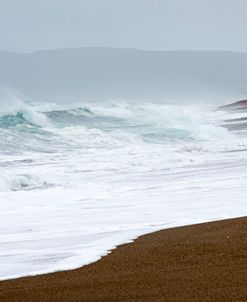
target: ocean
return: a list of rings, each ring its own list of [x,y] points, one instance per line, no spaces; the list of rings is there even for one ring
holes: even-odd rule
[[[218,110],[216,105],[200,104],[158,104],[150,102],[110,102],[57,104],[16,100],[0,104],[0,280],[77,268],[95,261],[119,245],[131,241],[140,235],[166,228],[247,215],[247,210],[245,198],[247,191],[247,139],[245,126],[235,127],[236,121],[244,116],[244,111],[234,111]]]

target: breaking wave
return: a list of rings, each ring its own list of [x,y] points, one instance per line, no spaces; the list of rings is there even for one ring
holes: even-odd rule
[[[16,107],[10,106],[10,108],[0,108],[0,128],[9,128],[14,129],[14,127],[21,128],[21,126],[27,126],[47,129],[50,128],[61,128],[77,126],[84,126],[90,129],[98,129],[108,132],[113,131],[117,129],[143,136],[151,137],[157,135],[157,137],[171,139],[217,139],[222,136],[230,134],[222,127],[217,127],[218,121],[214,119],[216,118],[208,108],[185,105],[136,104],[126,103],[114,103],[102,105],[96,104],[87,104],[83,106],[77,104],[73,106],[60,106],[56,104],[27,104],[23,102],[18,102]]]
[[[19,99],[11,102],[9,106],[0,105],[0,142],[1,158],[0,165],[8,165],[9,161],[4,156],[18,157],[18,164],[20,155],[33,161],[42,154],[50,154],[56,158],[66,158],[68,166],[71,158],[75,152],[91,152],[95,158],[99,158],[99,168],[117,170],[127,160],[128,164],[127,171],[138,166],[144,169],[152,168],[152,165],[160,165],[166,168],[178,165],[182,166],[194,162],[202,162],[210,158],[210,154],[246,148],[247,144],[243,138],[240,139],[221,126],[221,124],[225,117],[225,113],[218,111],[206,106],[158,104],[148,103],[140,104],[124,102],[118,103],[114,102],[105,104],[91,103],[62,105],[47,103],[28,103]],[[0,181],[0,188],[14,190],[42,187],[50,183],[57,183],[53,178],[47,179],[47,175],[41,175],[42,181],[27,177],[21,169],[16,176],[8,175],[4,178],[9,181]],[[110,163],[101,158],[100,154],[111,154],[112,152],[118,154],[116,161]]]

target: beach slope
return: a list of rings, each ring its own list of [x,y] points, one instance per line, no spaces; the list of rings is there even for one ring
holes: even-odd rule
[[[0,282],[0,302],[7,302],[11,301],[20,302],[33,302],[42,301],[49,302],[100,301],[143,301],[247,301],[247,218],[240,218],[165,230],[142,236],[133,243],[123,245],[114,250],[111,254],[95,263],[76,270],[69,271],[28,278]]]

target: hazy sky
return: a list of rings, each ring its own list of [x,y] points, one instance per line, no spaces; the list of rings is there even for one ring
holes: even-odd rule
[[[31,51],[42,49],[60,48],[64,47],[101,46],[149,49],[162,50],[224,50],[247,51],[247,0],[86,0],[0,0],[0,50]]]

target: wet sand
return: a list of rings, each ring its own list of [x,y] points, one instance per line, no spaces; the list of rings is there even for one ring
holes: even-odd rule
[[[133,243],[120,246],[109,255],[97,262],[80,269],[34,277],[0,282],[0,301],[30,302],[43,301],[41,302],[107,301],[163,301],[247,301],[247,218],[236,219],[171,229],[161,231],[140,237]]]
[[[219,107],[219,109],[228,110],[246,110],[247,108],[247,100],[241,100],[222,106]]]
[[[247,118],[245,115],[244,117],[228,119],[223,122],[225,123],[220,126],[224,127],[230,131],[238,131],[247,130]],[[237,101],[237,102],[222,106],[221,105],[218,109],[234,113],[241,113],[246,114],[247,112],[247,100],[240,100],[242,101]]]

